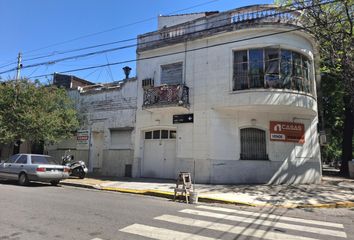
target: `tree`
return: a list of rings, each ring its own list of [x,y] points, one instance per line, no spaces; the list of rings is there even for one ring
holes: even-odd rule
[[[299,9],[303,9],[301,20],[307,31],[311,33],[317,40],[321,59],[320,64],[321,71],[324,76],[322,92],[323,99],[318,99],[323,102],[323,108],[326,126],[330,128],[331,132],[331,142],[325,151],[335,153],[341,148],[341,158],[342,162],[341,171],[342,175],[348,175],[348,163],[353,157],[354,106],[354,65],[353,61],[354,47],[354,36],[353,38],[354,26],[353,18],[354,12],[354,0],[323,0],[292,0],[285,3],[291,3],[294,8]],[[339,127],[341,130],[341,138],[339,138],[338,133]]]
[[[0,143],[10,143],[22,140],[33,142],[57,142],[63,139],[70,137],[74,131],[78,128],[78,124],[77,113],[72,104],[65,90],[54,86],[47,86],[43,85],[38,82],[32,82],[26,79],[17,80],[2,82],[0,85]]]

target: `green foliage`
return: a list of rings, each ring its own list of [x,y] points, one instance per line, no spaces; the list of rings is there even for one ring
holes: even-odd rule
[[[46,86],[42,85],[38,82],[31,82],[25,79],[17,81],[8,81],[0,84],[0,142],[5,143],[10,143],[20,139],[35,142],[43,142],[41,141],[55,142],[70,137],[78,127],[77,113],[73,106],[64,89],[60,89],[54,86]]]
[[[292,4],[294,8],[306,8],[302,12],[301,17],[301,21],[306,28],[306,31],[312,34],[317,41],[317,45],[320,55],[320,64],[322,75],[321,83],[320,104],[320,108],[323,112],[325,127],[328,134],[329,143],[323,150],[323,157],[328,160],[341,158],[345,162],[350,160],[352,155],[353,145],[353,137],[354,93],[354,39],[353,35],[354,29],[354,0],[325,1],[317,0],[276,0],[275,3],[283,6]],[[342,173],[348,170],[343,168]],[[341,166],[347,167],[346,163]],[[343,99],[350,99],[346,101]]]

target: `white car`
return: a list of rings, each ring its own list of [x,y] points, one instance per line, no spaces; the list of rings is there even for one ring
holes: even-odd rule
[[[28,185],[32,181],[50,182],[53,185],[57,185],[60,181],[69,177],[69,168],[65,166],[58,165],[51,156],[46,155],[32,154],[18,154],[11,156],[7,161],[0,163],[0,178],[10,180],[17,180],[20,185]]]

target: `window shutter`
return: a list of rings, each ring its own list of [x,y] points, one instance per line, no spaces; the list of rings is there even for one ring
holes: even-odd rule
[[[182,84],[183,68],[183,63],[179,62],[181,63],[175,63],[161,66],[161,84],[173,85]]]

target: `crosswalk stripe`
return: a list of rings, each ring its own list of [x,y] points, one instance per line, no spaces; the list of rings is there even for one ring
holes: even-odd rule
[[[270,219],[274,219],[282,221],[283,220],[287,221],[298,222],[304,224],[306,223],[316,225],[332,227],[339,228],[343,228],[345,227],[341,224],[336,223],[319,221],[313,220],[302,219],[298,218],[288,217],[271,214],[263,213],[252,212],[239,210],[224,208],[218,207],[214,207],[202,205],[196,207],[198,208],[202,208],[202,209],[219,211],[223,212],[240,214],[255,217],[264,217]]]
[[[155,227],[139,224],[134,224],[121,229],[120,230],[120,231],[145,237],[161,240],[174,240],[179,239],[198,240],[218,240],[216,239],[202,236],[183,232],[176,231],[162,228]]]
[[[224,214],[218,213],[188,209],[184,209],[179,212],[190,214],[220,219],[236,221],[266,226],[276,227],[307,232],[324,235],[328,235],[338,237],[346,238],[346,233],[338,230],[331,230],[312,227],[292,224],[283,223],[265,220],[259,219],[255,219]]]
[[[179,224],[196,227],[231,233],[241,235],[260,238],[262,239],[277,240],[282,239],[282,240],[286,239],[299,240],[316,240],[312,238],[297,236],[292,235],[283,233],[278,233],[270,231],[261,230],[253,228],[236,226],[232,225],[200,220],[169,215],[163,215],[155,218],[155,219],[172,223]]]

